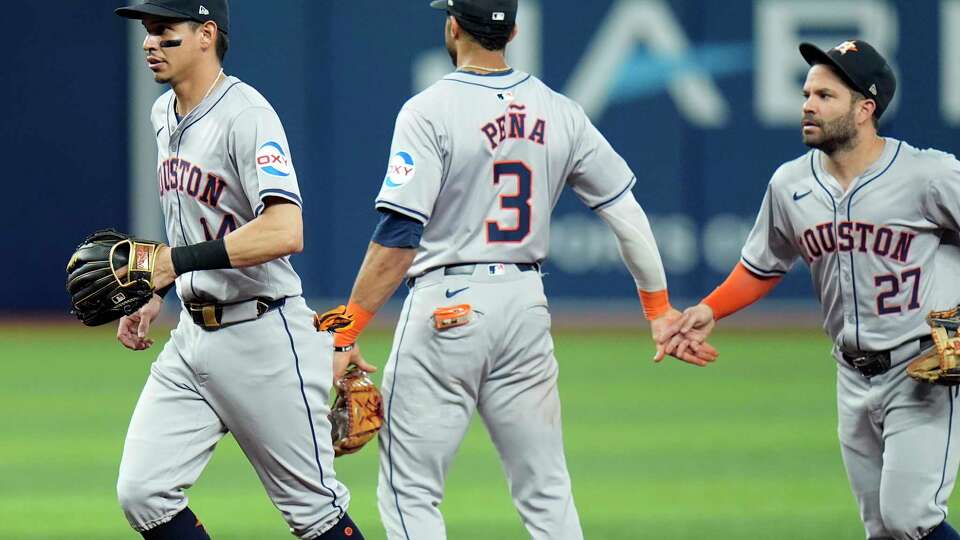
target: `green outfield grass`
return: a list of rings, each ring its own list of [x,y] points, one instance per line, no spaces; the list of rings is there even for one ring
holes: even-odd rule
[[[672,362],[654,366],[646,328],[633,332],[559,332],[556,338],[567,455],[578,505],[587,539],[859,539],[864,537],[853,498],[849,493],[836,439],[835,372],[823,334],[810,332],[718,333],[715,343],[723,354],[717,365],[703,370]],[[55,327],[5,327],[0,334],[0,540],[138,539],[129,529],[115,500],[116,473],[128,419],[155,353],[125,352],[112,337],[112,331]],[[443,507],[451,540],[522,539],[526,536],[510,501],[501,468],[481,423],[476,421],[453,465]],[[219,447],[208,469],[190,493],[192,506],[216,539],[263,540],[292,538],[232,438],[227,437]],[[384,538],[376,507],[376,444],[357,455],[337,460],[337,471],[354,493],[350,512],[371,540]],[[384,359],[390,343],[387,333],[371,333],[362,339],[368,359]]]

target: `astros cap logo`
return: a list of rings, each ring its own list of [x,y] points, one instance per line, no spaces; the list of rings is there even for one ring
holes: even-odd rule
[[[842,54],[840,55],[844,55],[848,52],[860,52],[856,45],[856,41],[846,41],[834,48],[838,51]]]

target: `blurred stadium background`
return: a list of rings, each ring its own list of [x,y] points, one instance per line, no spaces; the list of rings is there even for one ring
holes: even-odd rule
[[[569,194],[556,207],[546,286],[555,312],[568,457],[588,539],[863,538],[855,504],[848,491],[835,436],[834,371],[805,266],[799,265],[769,298],[718,331],[721,362],[707,370],[649,363],[653,351],[631,283],[606,227]],[[113,493],[123,434],[153,354],[124,352],[113,339],[113,329],[87,330],[68,317],[63,267],[74,245],[90,230],[110,226],[162,239],[149,106],[160,91],[143,64],[141,27],[112,16],[118,0],[52,0],[17,4],[8,24],[0,143],[6,152],[7,206],[0,218],[7,237],[0,284],[0,539],[131,538]],[[804,151],[799,139],[800,84],[807,69],[795,48],[802,39],[828,46],[850,37],[865,38],[886,54],[899,74],[899,96],[880,131],[913,144],[955,152],[960,118],[960,0],[592,0],[521,0],[520,37],[509,49],[510,62],[578,100],[639,176],[635,194],[651,217],[668,273],[672,297],[682,306],[711,290],[733,267],[773,169]],[[376,219],[371,204],[383,178],[394,118],[405,99],[451,69],[442,44],[442,16],[426,8],[427,0],[232,0],[232,38],[225,71],[254,85],[271,101],[285,124],[306,205],[306,251],[294,259],[311,303],[318,310],[346,298]],[[453,467],[445,509],[452,539],[524,538],[493,450],[478,422]],[[195,490],[192,504],[218,539],[269,539],[290,537],[234,443],[227,438]],[[337,464],[355,495],[352,514],[374,540],[382,537],[375,505],[376,452],[372,448]],[[370,358],[385,358],[395,311],[387,310],[364,343]]]

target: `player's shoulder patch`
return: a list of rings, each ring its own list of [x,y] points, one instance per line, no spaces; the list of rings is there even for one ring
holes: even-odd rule
[[[263,172],[274,176],[283,177],[290,176],[292,169],[287,151],[280,142],[271,140],[264,143],[258,148],[256,156],[257,167]]]
[[[384,186],[389,189],[395,189],[401,187],[414,179],[416,171],[416,165],[414,157],[410,152],[404,151],[399,151],[391,156],[384,181]]]

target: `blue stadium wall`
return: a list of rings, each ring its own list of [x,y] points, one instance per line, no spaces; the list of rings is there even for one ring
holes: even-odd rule
[[[775,167],[805,151],[799,139],[800,87],[806,69],[795,48],[802,39],[830,46],[854,35],[871,41],[890,56],[900,77],[899,99],[881,127],[884,134],[955,153],[960,123],[960,0],[846,1],[759,0],[755,1],[521,0],[525,4],[519,41],[510,49],[514,67],[535,72],[548,84],[582,102],[600,129],[637,172],[636,196],[654,221],[673,295],[692,299],[711,289],[731,268]],[[286,127],[305,202],[307,251],[294,259],[310,297],[346,296],[376,221],[372,201],[383,179],[395,114],[409,96],[450,67],[441,46],[443,16],[427,8],[427,0],[271,1],[234,0],[230,51],[225,70],[256,86],[273,103]],[[56,0],[17,5],[17,32],[8,32],[6,65],[0,96],[5,104],[0,139],[6,151],[6,208],[1,217],[6,238],[0,283],[0,313],[55,312],[64,310],[63,268],[70,251],[86,231],[105,226],[129,228],[128,79],[129,23],[111,15],[118,2]],[[553,297],[628,298],[635,294],[606,227],[568,193],[556,207],[547,287]],[[810,298],[809,276],[801,262],[774,294],[783,299]]]

